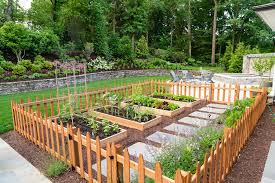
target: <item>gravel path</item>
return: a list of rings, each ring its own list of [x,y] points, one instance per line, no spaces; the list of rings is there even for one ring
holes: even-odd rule
[[[230,173],[226,178],[225,183],[260,183],[262,175],[267,157],[271,143],[271,141],[275,141],[275,122],[272,122],[272,114],[267,107],[257,126],[254,132],[248,141],[246,145],[242,151],[236,163]],[[275,111],[275,107],[273,107],[273,112]]]

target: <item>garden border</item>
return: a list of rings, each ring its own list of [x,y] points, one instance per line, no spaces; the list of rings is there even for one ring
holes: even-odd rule
[[[266,106],[267,94],[267,89],[261,89],[241,88],[237,85],[229,87],[211,84],[207,85],[199,85],[187,83],[167,83],[163,81],[145,81],[147,82],[111,88],[101,89],[95,91],[72,95],[77,98],[79,110],[93,106],[93,105],[98,98],[107,92],[112,91],[118,94],[125,96],[133,91],[137,87],[141,87],[142,92],[149,94],[153,91],[165,92],[164,88],[169,87],[167,91],[183,95],[187,95],[184,88],[189,87],[189,94],[192,87],[194,92],[192,96],[196,97],[198,87],[200,98],[213,102],[226,104],[230,103],[238,99],[245,99],[248,91],[249,97],[253,97],[256,93],[256,98],[252,106],[246,110],[241,119],[237,121],[235,128],[229,129],[225,129],[225,133],[221,141],[217,143],[215,150],[212,148],[209,154],[205,154],[205,158],[202,165],[198,161],[195,174],[188,173],[182,170],[177,170],[173,180],[163,175],[160,163],[155,163],[155,170],[150,169],[145,167],[143,156],[139,155],[138,163],[130,160],[128,149],[124,150],[123,155],[118,154],[115,144],[107,143],[106,150],[101,147],[99,139],[96,140],[96,144],[91,143],[89,132],[86,136],[86,139],[82,138],[79,128],[75,134],[70,124],[65,129],[62,123],[59,127],[56,123],[48,125],[48,116],[56,116],[55,112],[60,112],[60,104],[67,101],[69,96],[63,96],[59,98],[39,100],[39,98],[34,102],[23,103],[21,99],[21,104],[11,101],[14,126],[15,130],[41,148],[48,152],[53,156],[66,162],[72,167],[84,178],[90,182],[94,181],[98,182],[102,182],[101,167],[101,156],[106,158],[107,162],[107,182],[117,182],[119,178],[123,178],[126,183],[130,182],[130,167],[138,172],[138,180],[142,182],[146,176],[160,183],[182,183],[184,180],[186,183],[197,182],[222,182],[236,161],[241,150],[254,129]],[[97,175],[93,175],[92,169],[91,156],[92,152],[96,154],[97,169],[98,167]],[[226,101],[225,94],[225,90],[229,90],[230,96]],[[83,153],[87,152],[88,157],[87,161],[83,161]],[[87,172],[84,167],[89,167]],[[83,165],[87,162],[87,166]],[[244,94],[240,95],[241,91]]]

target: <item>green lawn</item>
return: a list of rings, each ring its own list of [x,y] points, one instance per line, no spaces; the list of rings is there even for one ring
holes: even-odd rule
[[[21,98],[26,101],[27,101],[29,97],[30,99],[34,100],[36,96],[40,97],[40,98],[44,97],[55,96],[56,92],[56,91],[55,87],[54,89],[49,89],[45,90],[28,92],[12,94],[8,95],[0,95],[0,104],[1,108],[0,117],[0,134],[9,131],[13,129],[13,124],[12,120],[10,104],[11,104],[11,100],[14,100],[19,101]],[[88,88],[94,88],[112,86],[117,85],[121,83],[132,83],[146,80],[155,79],[168,79],[171,77],[167,76],[157,76],[155,77],[129,77],[110,80],[105,80],[89,82],[88,84]],[[77,86],[77,90],[79,91],[84,89],[84,85],[82,84]],[[60,93],[68,91],[67,90],[67,88],[60,88]]]

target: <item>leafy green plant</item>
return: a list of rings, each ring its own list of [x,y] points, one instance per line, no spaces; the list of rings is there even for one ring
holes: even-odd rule
[[[136,46],[136,53],[137,57],[142,58],[147,58],[147,57],[149,54],[149,50],[147,42],[144,36],[141,36],[141,37],[137,43]]]
[[[195,101],[195,98],[191,96],[177,95],[175,95],[167,93],[162,94],[157,92],[154,92],[152,95],[152,97],[161,98],[171,100],[173,100],[185,102],[191,102]]]
[[[105,119],[103,119],[102,122],[103,128],[103,132],[105,136],[106,136],[110,135],[111,131],[112,130],[110,125],[109,124],[109,120]]]
[[[31,71],[34,73],[40,73],[42,70],[42,66],[40,65],[32,64],[31,67]]]
[[[149,107],[160,109],[169,110],[174,110],[179,108],[180,107],[176,104],[170,103],[163,101],[158,100],[148,96],[140,95],[134,95],[130,97],[132,98],[131,102],[133,105],[137,105]]]
[[[32,65],[32,64],[31,60],[22,60],[20,61],[16,64],[24,66],[27,70],[31,69]]]
[[[4,74],[5,70],[0,66],[0,75]]]
[[[120,128],[118,124],[113,124],[112,127],[112,131],[116,133],[118,133],[120,130]]]
[[[91,129],[94,136],[96,136],[98,133],[99,127],[98,122],[97,122],[95,117],[89,117],[88,120],[88,124],[87,124]]]
[[[191,139],[186,139],[180,142],[173,144],[171,144],[164,148],[162,148],[163,150],[155,159],[161,163],[163,170],[164,175],[169,176],[167,177],[173,178],[177,169],[180,169],[194,173],[196,169],[196,163],[199,161],[202,165],[205,153],[209,152],[210,148],[215,146],[216,143],[221,139],[222,135],[222,131],[215,128],[210,127],[199,130]]]
[[[13,68],[12,74],[13,73],[15,75],[21,76],[26,74],[27,70],[24,66],[20,65],[15,65]]]
[[[274,64],[274,58],[260,58],[256,60],[253,63],[253,69],[261,75],[264,75],[262,74],[268,71],[272,71],[271,70]]]
[[[12,62],[3,60],[1,61],[0,62],[0,68],[1,66],[4,70],[8,71],[12,71],[14,66],[14,64]]]
[[[246,107],[248,107],[252,105],[255,99],[253,98],[246,99],[242,100],[238,100],[234,102],[234,103],[231,107],[231,108],[226,110],[225,113],[220,116],[217,121],[220,124],[224,124],[225,126],[230,128],[235,127],[236,123],[243,115],[245,111]]]
[[[69,169],[69,166],[62,161],[58,160],[55,160],[51,162],[48,166],[46,172],[47,176],[53,177],[57,177],[65,172]]]

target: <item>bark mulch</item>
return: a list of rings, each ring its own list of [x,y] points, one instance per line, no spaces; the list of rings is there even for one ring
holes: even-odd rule
[[[49,163],[53,161],[53,158],[47,153],[42,150],[31,142],[27,140],[16,132],[14,131],[10,131],[10,132],[0,135],[0,139],[1,138],[20,154],[34,166],[45,175],[46,175],[46,168]],[[80,177],[78,173],[74,172],[75,171],[68,170],[68,171],[61,175],[57,177],[47,177],[54,183],[85,183],[86,181]]]
[[[236,163],[231,171],[225,180],[225,183],[260,183],[262,175],[267,157],[271,143],[271,141],[275,141],[275,122],[272,122],[272,114],[267,107],[252,135],[248,140],[246,145],[242,151]],[[272,109],[275,111],[275,107],[273,105]]]

